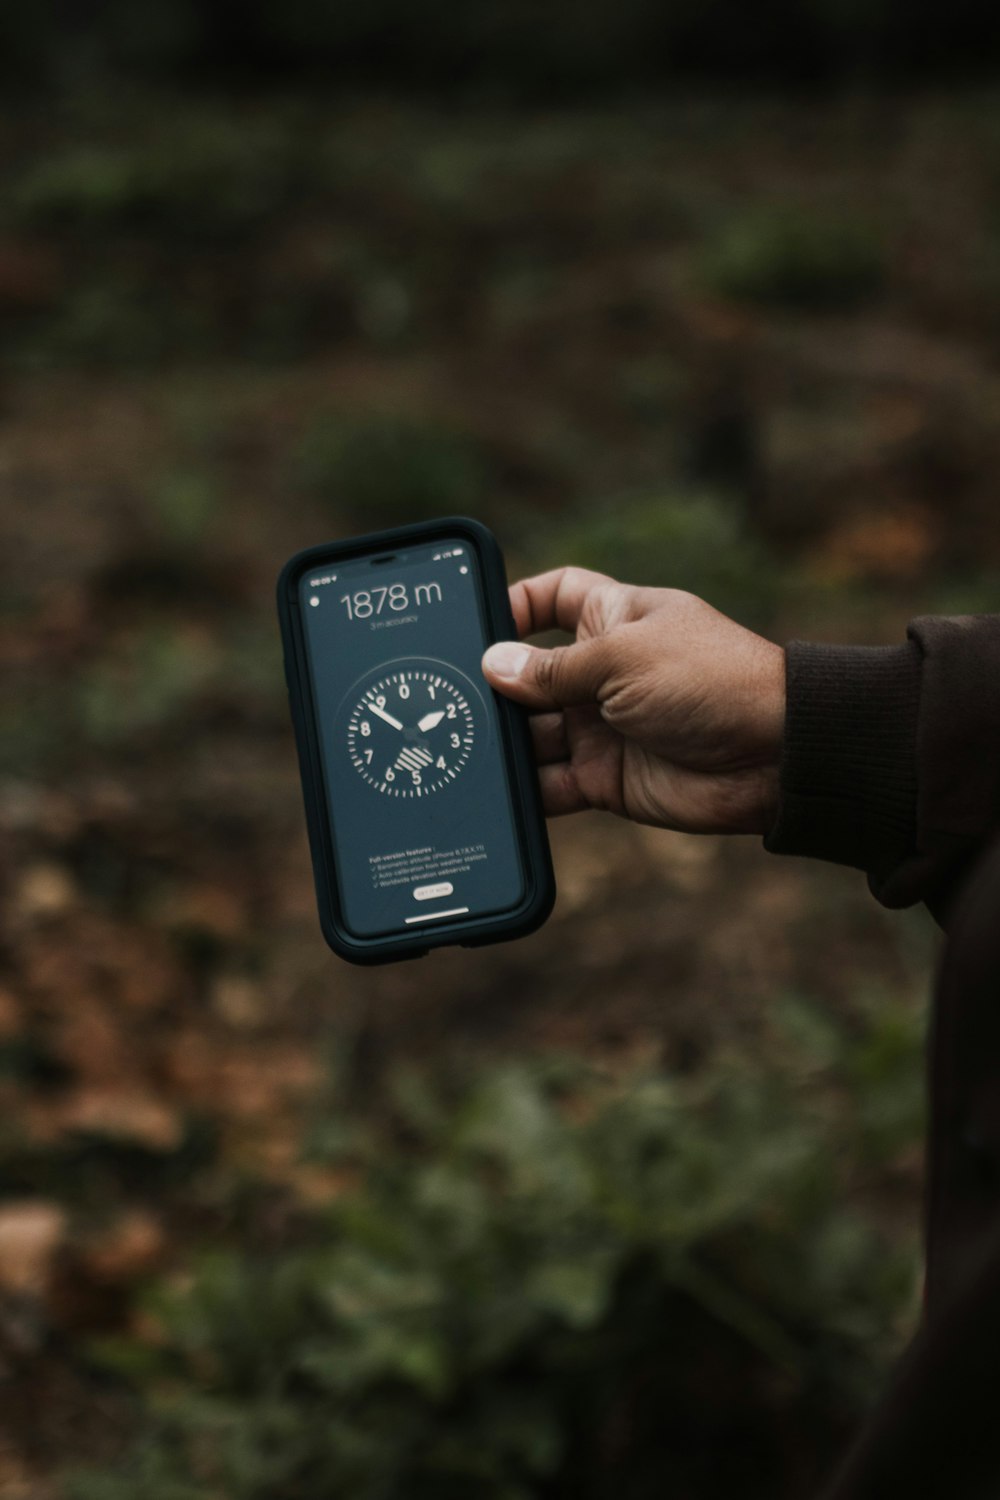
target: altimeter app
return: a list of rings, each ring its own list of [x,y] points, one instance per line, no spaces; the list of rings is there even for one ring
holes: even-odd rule
[[[433,660],[404,662],[365,690],[352,711],[348,729],[348,745],[354,765],[368,783],[390,797],[417,798],[448,786],[467,764],[475,741],[475,719],[469,702],[477,692],[456,670]]]
[[[494,701],[479,668],[485,641],[476,554],[461,540],[420,545],[377,567],[366,557],[302,576],[299,589],[320,738],[342,907],[347,924],[359,936],[376,936],[469,915],[476,916],[512,909],[523,895],[523,876]]]

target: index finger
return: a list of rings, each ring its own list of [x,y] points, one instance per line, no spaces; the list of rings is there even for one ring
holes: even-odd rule
[[[613,582],[607,575],[578,567],[570,566],[549,571],[515,583],[510,590],[510,601],[519,637],[557,628],[575,634],[587,597],[597,587]]]

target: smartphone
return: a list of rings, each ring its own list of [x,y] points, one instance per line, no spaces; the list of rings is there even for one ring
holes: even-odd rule
[[[483,944],[524,935],[543,923],[555,899],[554,877],[525,711],[493,692],[481,672],[481,654],[492,641],[516,637],[502,555],[492,532],[471,518],[452,517],[311,548],[292,556],[278,578],[278,605],[322,931],[329,945],[342,957],[362,964],[422,955],[437,946]]]

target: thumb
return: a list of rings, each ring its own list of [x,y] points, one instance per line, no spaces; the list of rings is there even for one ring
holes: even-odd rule
[[[553,709],[597,701],[607,675],[606,656],[601,638],[545,650],[514,641],[499,642],[489,648],[482,659],[483,672],[491,685],[506,696],[531,709]]]

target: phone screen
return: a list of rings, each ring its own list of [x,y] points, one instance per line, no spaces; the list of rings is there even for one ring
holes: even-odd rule
[[[503,912],[519,905],[524,893],[524,875],[498,715],[479,663],[487,642],[479,557],[466,538],[410,546],[385,558],[376,553],[304,573],[298,587],[343,918],[354,936],[374,937]]]

